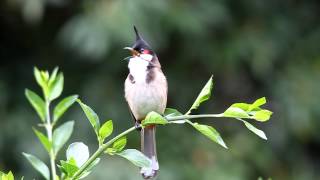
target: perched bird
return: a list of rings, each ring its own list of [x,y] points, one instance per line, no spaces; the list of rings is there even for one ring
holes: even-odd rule
[[[134,29],[136,36],[136,40],[133,46],[124,48],[130,51],[132,55],[129,58],[128,69],[129,67],[129,73],[125,82],[125,97],[136,123],[139,124],[143,120],[149,112],[154,111],[160,114],[163,114],[166,107],[167,99],[167,81],[165,76],[162,71],[158,58],[147,42],[143,40],[136,27],[134,25]],[[159,168],[156,151],[156,129],[155,125],[150,125],[140,130],[141,136],[141,150],[152,162],[151,168],[142,168],[140,172],[145,179],[151,179],[155,177]]]

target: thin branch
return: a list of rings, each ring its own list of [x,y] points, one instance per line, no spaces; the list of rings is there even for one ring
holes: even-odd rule
[[[46,100],[46,122],[47,124],[45,126],[47,133],[48,139],[51,143],[53,142],[52,133],[53,128],[51,123],[50,114],[50,101],[48,100]],[[56,180],[56,176],[55,159],[55,153],[53,148],[52,146],[49,153],[50,159],[50,163],[52,175],[52,180]]]
[[[223,114],[201,114],[197,115],[183,115],[171,117],[166,117],[167,120],[170,121],[182,120],[187,119],[205,118],[211,118],[224,117]]]

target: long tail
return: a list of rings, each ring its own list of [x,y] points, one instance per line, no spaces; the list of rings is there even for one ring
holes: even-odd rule
[[[156,147],[156,140],[155,138],[156,128],[154,125],[146,127],[145,128],[141,130],[141,149],[144,154],[149,158],[152,160],[151,168],[142,168],[140,172],[142,175],[144,179],[150,179],[154,178],[157,174],[158,169],[159,171],[159,166],[157,158]]]

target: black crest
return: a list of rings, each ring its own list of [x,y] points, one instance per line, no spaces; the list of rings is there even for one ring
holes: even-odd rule
[[[140,49],[145,49],[152,50],[149,44],[145,41],[143,39],[139,33],[136,27],[137,26],[134,26],[134,30],[136,35],[136,40],[133,46],[131,47],[134,49],[138,51],[142,50]]]

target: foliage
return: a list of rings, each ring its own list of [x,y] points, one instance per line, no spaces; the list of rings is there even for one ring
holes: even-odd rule
[[[56,127],[56,124],[59,119],[77,99],[77,95],[73,95],[65,98],[61,101],[55,106],[53,116],[50,113],[50,106],[51,102],[60,96],[63,90],[64,82],[64,77],[62,72],[58,72],[57,66],[50,75],[48,71],[41,71],[35,67],[34,70],[34,75],[36,80],[38,84],[41,88],[43,93],[43,99],[33,91],[26,89],[25,94],[28,100],[39,116],[42,122],[39,126],[44,127],[47,133],[46,135],[40,131],[35,128],[33,128],[34,131],[39,140],[47,151],[50,158],[51,172],[51,176],[49,169],[45,163],[35,156],[27,153],[23,153],[23,154],[36,170],[40,172],[46,180],[53,179],[53,180],[58,179],[56,172],[56,167],[55,160],[59,151],[65,144],[69,139],[73,131],[74,121],[69,121],[64,123],[58,127]]]
[[[12,172],[10,170],[7,174],[0,171],[0,180],[14,180],[14,176]]]
[[[154,112],[150,112],[142,122],[140,127],[132,127],[116,136],[105,143],[104,142],[113,132],[113,124],[112,120],[106,121],[101,127],[99,117],[92,108],[85,104],[75,95],[64,98],[54,109],[54,117],[51,121],[50,108],[50,102],[61,95],[63,88],[63,74],[58,72],[58,67],[49,75],[48,71],[39,71],[36,67],[34,70],[35,77],[38,83],[43,90],[44,100],[31,90],[26,90],[25,94],[30,103],[40,117],[43,124],[39,124],[47,130],[47,136],[40,131],[34,128],[33,129],[40,142],[47,151],[50,157],[51,173],[47,165],[35,156],[27,153],[22,153],[25,157],[38,172],[47,180],[52,179],[52,180],[67,179],[65,180],[81,179],[90,174],[92,170],[100,161],[100,157],[103,153],[111,155],[117,155],[128,160],[138,167],[147,168],[151,167],[151,160],[138,150],[134,149],[125,149],[127,142],[126,135],[138,128],[144,128],[150,125],[185,124],[189,124],[202,134],[225,148],[228,148],[217,130],[211,126],[197,123],[198,122],[191,122],[190,119],[200,118],[221,117],[229,117],[237,119],[245,123],[246,127],[261,137],[266,139],[265,135],[262,131],[257,129],[242,118],[253,119],[263,122],[269,120],[272,112],[259,107],[267,102],[265,98],[260,98],[251,104],[241,103],[234,104],[223,113],[217,114],[190,115],[191,111],[197,109],[204,101],[208,100],[211,95],[213,84],[212,76],[201,91],[188,112],[184,115],[177,110],[172,108],[166,109],[164,116]],[[89,148],[82,142],[75,142],[70,144],[66,152],[67,160],[61,160],[58,165],[60,172],[60,178],[56,172],[56,158],[59,151],[68,140],[72,133],[74,125],[74,121],[68,121],[55,128],[55,123],[72,104],[77,101],[95,132],[99,147],[90,157]],[[7,174],[3,173],[0,174],[3,179],[13,180],[14,178],[11,172]]]
[[[34,75],[38,84],[42,89],[44,97],[43,99],[33,91],[26,89],[25,93],[28,100],[39,116],[43,124],[39,124],[47,130],[47,135],[34,128],[33,129],[36,135],[50,156],[51,174],[47,165],[34,155],[23,153],[23,154],[36,170],[40,172],[46,180],[52,179],[81,179],[89,175],[92,170],[99,162],[100,158],[95,157],[94,159],[85,169],[81,170],[81,167],[89,160],[89,151],[87,146],[81,142],[77,142],[70,144],[66,152],[67,160],[60,160],[60,165],[58,165],[61,172],[60,178],[58,176],[56,172],[56,162],[55,162],[58,152],[69,139],[73,131],[74,121],[68,121],[56,128],[55,125],[62,115],[70,108],[73,103],[77,101],[80,105],[93,128],[97,136],[97,140],[100,147],[104,145],[103,143],[108,136],[110,136],[113,130],[113,124],[111,120],[107,121],[100,127],[100,121],[98,115],[88,106],[80,101],[77,95],[71,95],[61,100],[54,108],[52,119],[50,113],[50,103],[61,95],[63,89],[64,79],[62,72],[58,73],[58,68],[55,68],[51,74],[47,71],[41,71],[37,68],[34,68]],[[126,143],[125,137],[121,137],[121,139],[115,139],[111,150],[105,152],[111,154],[116,154],[129,160],[139,167],[150,166],[150,160],[137,150],[131,149],[123,150]]]

